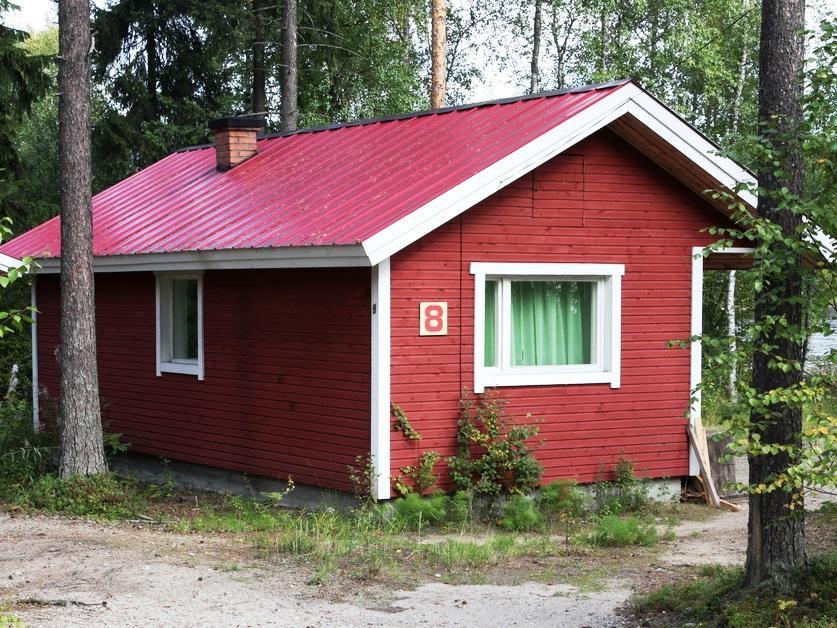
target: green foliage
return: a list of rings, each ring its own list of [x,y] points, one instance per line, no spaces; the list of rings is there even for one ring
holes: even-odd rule
[[[398,521],[402,523],[407,529],[420,530],[425,527],[440,523],[446,518],[448,497],[443,494],[437,494],[422,498],[418,493],[411,493],[402,498],[396,499],[392,504]]]
[[[474,514],[474,496],[472,492],[460,490],[455,492],[450,498],[448,506],[448,520],[453,523],[462,524],[472,521]]]
[[[403,496],[413,492],[414,489],[419,495],[423,495],[435,485],[439,476],[432,471],[442,456],[437,451],[433,450],[425,452],[420,456],[416,465],[405,466],[400,468],[401,472],[409,479],[411,483],[406,483],[400,478],[395,479],[394,484],[396,491]]]
[[[418,431],[414,429],[408,418],[402,409],[396,404],[392,402],[391,407],[392,413],[395,418],[393,425],[394,431],[400,431],[408,440],[421,440],[421,435]]]
[[[378,475],[377,475],[371,454],[366,454],[355,458],[354,464],[347,466],[349,473],[349,479],[353,489],[353,493],[358,502],[362,506],[366,506],[376,502],[375,492],[375,488]]]
[[[651,546],[658,542],[658,536],[656,528],[652,525],[643,524],[638,518],[621,518],[614,515],[608,515],[601,518],[590,533],[584,536],[583,540],[590,545],[602,547],[628,546],[632,545]]]
[[[598,482],[593,487],[596,508],[600,512],[608,514],[617,514],[625,512],[640,512],[646,509],[650,501],[647,482],[635,475],[635,463],[626,457],[623,450],[612,470],[615,478],[615,482]]]
[[[103,474],[91,476],[74,476],[64,480],[50,473],[35,479],[31,486],[19,491],[15,501],[19,506],[77,516],[107,519],[124,519],[134,517],[147,507],[147,497],[135,481],[110,474]]]
[[[110,458],[110,457],[127,452],[131,444],[123,442],[121,433],[115,433],[107,431],[108,424],[104,424],[103,437],[103,442],[106,455]]]
[[[447,460],[452,480],[458,489],[472,492],[476,495],[496,496],[504,491],[514,494],[525,494],[538,486],[543,468],[535,458],[528,440],[539,434],[538,428],[531,425],[511,423],[506,417],[502,400],[487,390],[475,403],[465,392],[461,398],[457,437],[457,454]]]
[[[55,470],[57,457],[57,437],[52,431],[35,432],[32,428],[32,419],[31,408],[25,403],[16,402],[12,403],[0,403],[0,499],[10,499],[19,488],[29,487],[41,477]]]
[[[505,530],[512,532],[521,532],[542,531],[545,526],[544,517],[537,508],[537,504],[533,500],[521,495],[513,495],[506,503],[503,508],[502,515],[497,524]]]
[[[538,505],[543,512],[549,516],[559,515],[566,513],[574,517],[580,516],[584,510],[585,500],[584,493],[579,489],[576,481],[562,479],[550,483],[542,487],[539,492],[537,498]]]
[[[767,587],[757,591],[743,591],[744,575],[740,568],[707,567],[699,579],[664,586],[636,600],[633,605],[636,614],[651,621],[665,613],[668,621],[680,624],[693,623],[709,627],[760,628],[764,626],[781,626],[809,628],[832,626],[837,613],[837,552],[831,551],[811,558],[808,568],[798,570],[791,581],[794,589],[790,592],[779,594]]]

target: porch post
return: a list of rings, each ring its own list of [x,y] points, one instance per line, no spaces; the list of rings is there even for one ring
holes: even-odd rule
[[[702,324],[704,261],[702,254],[704,247],[692,247],[691,299],[691,317],[690,336],[698,336],[702,334]],[[698,388],[702,380],[702,346],[699,339],[690,343],[690,392],[692,398],[689,416],[689,423],[693,426],[701,422],[702,391]],[[696,476],[700,474],[698,461],[692,447],[689,447],[689,476]]]
[[[390,259],[387,258],[372,268],[371,279],[371,434],[370,452],[376,476],[374,496],[379,500],[390,499],[390,348],[391,344],[390,327],[391,323],[390,294]]]
[[[35,432],[39,431],[40,424],[39,415],[39,393],[38,362],[38,345],[37,322],[38,314],[36,309],[37,305],[36,274],[31,274],[31,306],[32,310],[31,315],[32,320],[31,327],[31,374],[32,396],[32,425]]]

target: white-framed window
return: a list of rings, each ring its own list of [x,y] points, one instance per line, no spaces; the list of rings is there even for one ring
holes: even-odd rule
[[[203,274],[158,273],[156,277],[156,339],[157,375],[164,373],[177,373],[197,376],[200,381],[204,379],[203,330]]]
[[[620,386],[621,306],[621,278],[624,273],[624,264],[533,263],[500,263],[474,262],[469,269],[475,280],[474,313],[474,391],[483,392],[486,387],[597,383],[609,383],[613,389]]]

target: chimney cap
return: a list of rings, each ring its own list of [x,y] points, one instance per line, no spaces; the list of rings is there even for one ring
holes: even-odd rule
[[[265,120],[263,116],[251,115],[247,116],[239,116],[219,118],[209,121],[209,128],[212,130],[231,129],[254,129],[259,130],[265,127]]]

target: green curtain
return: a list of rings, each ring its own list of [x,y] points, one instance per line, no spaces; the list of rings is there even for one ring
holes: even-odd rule
[[[498,281],[485,281],[485,321],[484,366],[489,367],[496,366],[496,309]]]
[[[592,362],[592,335],[593,321],[592,312],[595,284],[587,282],[514,281],[511,285],[512,329],[512,366],[523,366],[587,364]]]

